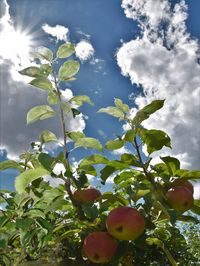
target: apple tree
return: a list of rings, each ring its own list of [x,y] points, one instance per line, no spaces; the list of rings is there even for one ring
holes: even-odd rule
[[[36,88],[45,90],[47,94],[47,104],[34,107],[27,112],[27,124],[35,123],[39,120],[49,119],[57,115],[60,116],[62,136],[62,150],[56,157],[44,150],[47,142],[60,142],[55,133],[48,130],[41,131],[37,142],[32,142],[29,151],[19,155],[19,161],[9,160],[0,163],[0,171],[15,167],[19,172],[15,182],[16,191],[0,190],[0,200],[2,207],[0,211],[0,265],[105,265],[120,266],[165,265],[196,265],[200,262],[196,252],[189,244],[191,239],[184,231],[185,223],[194,224],[195,228],[193,238],[198,243],[200,203],[193,198],[193,183],[200,179],[200,171],[182,169],[179,160],[171,156],[160,157],[161,162],[154,164],[152,160],[155,152],[165,147],[171,148],[171,139],[164,131],[157,129],[147,129],[143,126],[143,122],[164,106],[164,100],[160,99],[154,101],[135,113],[134,117],[130,116],[130,107],[119,99],[114,99],[114,105],[101,108],[98,113],[105,113],[112,116],[128,126],[128,130],[102,145],[97,139],[77,131],[67,132],[65,116],[71,114],[74,118],[80,114],[79,107],[85,103],[92,104],[91,99],[86,95],[77,95],[68,100],[63,100],[61,85],[73,81],[80,68],[80,64],[73,56],[75,49],[73,43],[65,43],[58,48],[55,55],[51,50],[45,47],[40,47],[33,53],[38,66],[31,66],[20,71],[21,74],[32,78],[30,84]],[[90,185],[88,175],[99,178],[105,188],[109,177],[113,179],[113,189],[103,193],[101,189]],[[94,153],[80,160],[76,166],[72,163],[73,151],[80,148],[92,149]],[[118,159],[109,159],[103,151],[112,151],[125,147],[130,147],[128,152],[123,153]],[[44,177],[46,176],[54,180],[61,180],[60,184],[53,188]],[[56,165],[62,165],[64,171],[55,174]],[[148,155],[144,156],[141,148],[146,144]],[[73,144],[73,148],[69,150],[69,142]]]

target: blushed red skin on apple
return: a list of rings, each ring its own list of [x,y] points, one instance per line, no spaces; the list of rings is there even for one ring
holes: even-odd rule
[[[85,189],[79,189],[74,192],[74,196],[75,200],[76,200],[83,203],[87,203],[94,202],[97,198],[101,196],[101,192],[98,190],[94,188],[89,188]]]
[[[190,190],[183,186],[176,186],[168,190],[167,194],[166,192],[166,197],[168,200],[168,201],[173,209],[182,213],[192,208],[194,199],[193,200],[193,195]]]
[[[117,246],[116,240],[110,236],[107,232],[93,232],[86,237],[84,241],[83,248],[89,260],[95,263],[105,263],[109,262],[116,252]]]
[[[109,214],[106,220],[106,226],[109,233],[116,238],[122,240],[134,240],[142,234],[144,230],[145,226],[145,222],[143,217],[136,209],[129,207],[120,207],[113,209]]]
[[[171,187],[180,186],[186,187],[187,189],[191,191],[192,195],[194,193],[194,189],[192,184],[188,181],[187,180],[183,181],[184,180],[175,179],[177,180],[173,181]]]

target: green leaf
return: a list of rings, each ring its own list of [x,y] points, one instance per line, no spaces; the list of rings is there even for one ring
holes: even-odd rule
[[[141,127],[138,133],[144,144],[145,143],[147,146],[147,150],[149,154],[150,154],[163,148],[163,146],[165,146],[171,148],[171,141],[169,137],[164,131],[158,130],[152,129],[154,130],[149,130],[142,128]]]
[[[105,149],[106,148],[110,150],[116,150],[122,148],[124,146],[124,142],[123,140],[115,139],[117,140],[112,140],[108,141],[105,145]]]
[[[133,124],[137,127],[141,124],[141,122],[149,118],[149,116],[158,110],[163,107],[164,103],[164,100],[153,100],[155,101],[151,101],[153,102],[147,105],[136,113],[136,115],[133,120]]]
[[[194,180],[196,179],[197,181],[200,177],[200,170],[192,170],[190,171],[186,169],[178,169],[175,174],[175,176],[180,177],[183,179],[189,180],[188,179]]]
[[[133,142],[134,139],[136,135],[136,132],[133,130],[129,130],[125,133],[124,140],[129,142]]]
[[[39,137],[39,138],[42,144],[43,143],[44,143],[52,141],[57,141],[57,139],[56,135],[52,132],[48,130],[43,130],[45,131],[42,131]]]
[[[108,177],[116,171],[116,169],[114,167],[110,166],[106,165],[108,166],[106,166],[100,171],[101,175],[102,176],[100,176],[104,183],[106,181]]]
[[[75,148],[82,147],[86,148],[90,148],[95,149],[101,151],[103,150],[103,148],[99,141],[97,139],[88,137],[83,137],[85,138],[79,138],[75,143]]]
[[[137,190],[135,194],[133,195],[133,199],[136,201],[150,193],[150,189],[140,189],[142,190]]]
[[[28,230],[30,226],[33,222],[33,219],[27,218],[17,218],[16,221],[16,227],[21,229],[25,232],[28,231]]]
[[[16,177],[15,183],[15,187],[18,193],[22,193],[25,192],[26,187],[33,181],[40,177],[45,176],[43,175],[48,175],[49,173],[50,172],[43,168],[35,168],[37,169],[32,169],[25,172]]]
[[[177,220],[185,222],[191,222],[197,224],[199,223],[199,220],[193,216],[185,215],[181,215],[177,217]]]
[[[33,79],[29,84],[38,88],[46,90],[52,90],[53,88],[52,84],[48,79],[44,78],[35,78],[37,79]]]
[[[79,166],[78,171],[84,172],[85,174],[94,175],[92,176],[97,176],[97,172],[95,168],[91,165],[82,165],[84,166]]]
[[[102,108],[98,111],[98,113],[101,112],[106,113],[110,115],[121,119],[124,120],[125,117],[123,112],[119,109],[117,107],[109,106],[110,107]]]
[[[57,57],[60,58],[65,58],[71,56],[75,51],[74,45],[71,43],[66,43],[64,44],[63,44],[58,48],[57,53]]]
[[[97,218],[98,216],[98,210],[96,205],[91,206],[91,204],[86,204],[82,205],[82,208],[85,214],[88,218],[93,220]]]
[[[161,159],[166,165],[168,167],[169,171],[173,177],[175,175],[176,171],[180,169],[180,164],[179,160],[173,157],[167,156],[165,157],[160,157]]]
[[[80,68],[80,63],[78,61],[70,60],[68,61],[67,61],[60,67],[59,72],[59,77],[63,80],[65,80],[72,77],[77,74]]]
[[[164,246],[163,242],[159,239],[154,237],[149,237],[146,239],[146,243],[149,245],[155,245],[159,247],[163,248]]]
[[[5,160],[7,161],[0,162],[0,170],[5,170],[11,168],[17,169],[21,172],[25,171],[24,170],[16,161],[12,160]]]
[[[52,117],[53,117],[57,114],[55,112],[50,106],[46,105],[40,105],[42,106],[37,106],[32,108],[27,114],[27,124],[29,124],[33,123],[38,120],[41,120],[46,119]]]
[[[137,157],[131,154],[125,153],[126,154],[122,154],[121,157],[121,161],[122,161],[130,165],[132,165],[138,167],[142,167],[142,166]]]
[[[117,170],[122,170],[130,167],[129,166],[127,163],[122,162],[118,160],[113,160],[111,161],[110,161],[106,164],[109,166],[113,167]]]
[[[22,75],[25,75],[31,77],[40,77],[42,76],[40,72],[40,68],[38,67],[32,66],[34,67],[29,67],[24,69],[18,72]]]
[[[81,160],[80,164],[78,165],[82,167],[83,166],[97,164],[106,164],[110,161],[107,158],[99,154],[96,154],[92,155]]]
[[[33,209],[30,209],[30,210],[26,212],[26,216],[28,216],[30,218],[40,218],[38,217],[45,219],[46,218],[45,215],[44,211],[43,211],[39,209],[35,209],[37,208]]]
[[[122,111],[122,112],[127,113],[130,111],[129,108],[129,106],[128,105],[123,103],[121,99],[115,98],[115,103],[116,107]]]
[[[191,209],[192,212],[198,215],[200,215],[200,206],[198,206],[194,204],[193,205]]]
[[[85,173],[81,173],[77,176],[79,177],[75,179],[75,183],[77,188],[79,189],[85,187],[83,186],[88,185],[88,179]]]
[[[70,112],[71,112],[72,109],[71,108],[70,104],[66,102],[62,102],[61,105],[61,107],[64,113],[67,114]]]
[[[71,108],[72,114],[73,114],[73,118],[74,118],[80,114],[81,112],[78,110],[74,108]]]
[[[40,153],[38,157],[39,162],[41,163],[43,167],[49,171],[53,170],[52,169],[52,165],[54,161],[54,157],[53,159],[49,154],[44,153]]]
[[[85,95],[77,95],[79,96],[75,96],[72,98],[70,100],[71,103],[74,103],[79,106],[83,105],[85,103],[91,104],[92,105],[93,103],[90,98],[89,96]]]
[[[46,59],[48,61],[52,61],[53,57],[53,53],[52,52],[49,48],[42,46],[37,48],[36,48],[33,54],[34,57],[37,58],[42,59]]]
[[[105,192],[100,198],[99,196],[99,200],[106,200],[111,203],[114,203],[118,202],[122,205],[127,205],[127,203],[128,203],[126,199],[125,200],[122,196],[115,194],[114,194],[111,192]]]
[[[49,91],[48,94],[47,100],[50,105],[54,105],[58,103],[59,101],[58,97],[56,93],[52,91]]]
[[[76,141],[80,138],[85,138],[86,137],[84,133],[82,132],[76,131],[78,132],[71,132],[67,133],[68,137],[74,141]]]

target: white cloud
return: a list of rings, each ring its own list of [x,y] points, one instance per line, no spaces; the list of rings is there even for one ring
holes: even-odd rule
[[[125,153],[130,153],[130,150],[125,147],[122,147],[122,148],[115,150],[112,152],[114,155],[121,155]]]
[[[48,34],[56,38],[57,41],[63,41],[68,42],[69,40],[69,36],[68,38],[69,33],[69,29],[61,25],[51,26],[47,24],[44,24],[42,27],[43,30]]]
[[[47,176],[43,176],[43,180],[50,183],[49,184],[49,185],[54,188],[58,187],[59,185],[63,185],[65,183],[63,179],[59,178],[56,178],[49,175],[45,175]]]
[[[92,58],[94,54],[94,49],[92,45],[89,41],[85,40],[82,40],[76,45],[75,50],[76,55],[81,61],[85,61],[88,60]]]
[[[166,131],[172,139],[173,155],[182,158],[184,164],[191,168],[198,168],[200,157],[199,153],[200,139],[199,140],[200,132],[199,122],[200,112],[200,65],[198,64],[199,50],[198,41],[191,37],[187,30],[185,21],[187,17],[187,8],[185,1],[175,4],[173,9],[168,0],[143,0],[139,1],[135,0],[123,0],[122,3],[126,16],[138,21],[141,29],[141,36],[127,43],[124,43],[117,53],[117,62],[121,69],[123,75],[128,76],[132,83],[143,86],[144,96],[138,95],[135,99],[136,105],[140,108],[149,103],[155,99],[166,99],[164,108],[155,113],[150,119],[144,122],[144,126],[148,128],[156,128]],[[136,109],[131,112],[134,114]]]

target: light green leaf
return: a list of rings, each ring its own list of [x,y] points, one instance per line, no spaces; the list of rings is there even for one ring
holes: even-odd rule
[[[66,43],[64,44],[63,44],[58,48],[57,53],[57,57],[60,58],[65,58],[71,56],[75,51],[74,45],[71,43]]]
[[[15,187],[18,193],[22,193],[25,192],[26,187],[33,181],[45,175],[48,175],[49,173],[50,172],[43,168],[35,168],[37,169],[32,169],[24,172],[18,176],[16,178],[15,183]]]
[[[163,148],[163,146],[165,146],[171,148],[171,142],[170,138],[164,131],[152,129],[153,130],[149,130],[142,128],[140,128],[138,133],[144,144],[145,143],[147,146],[147,150],[149,154],[150,154]]]
[[[106,143],[105,148],[111,150],[116,150],[122,148],[124,144],[124,141],[122,140],[117,139],[115,140],[111,140]]]
[[[89,174],[95,176],[97,176],[97,172],[95,168],[91,165],[86,165],[80,166],[80,164],[78,170],[85,173],[85,174]]]
[[[110,161],[106,164],[109,166],[113,167],[117,170],[121,170],[129,168],[129,165],[126,163],[122,162],[118,160],[114,160]]]
[[[40,68],[38,67],[32,66],[34,67],[29,67],[24,69],[18,72],[22,75],[25,75],[31,77],[40,77],[42,76],[40,70]]]
[[[27,124],[29,124],[33,123],[38,120],[41,120],[46,119],[52,117],[53,117],[57,114],[55,112],[50,106],[46,105],[40,105],[42,106],[37,106],[32,108],[27,114]]]
[[[110,161],[107,158],[99,154],[95,154],[93,155],[92,155],[81,160],[80,164],[78,165],[83,166],[97,164],[106,164]]]
[[[98,113],[101,112],[106,113],[110,115],[121,119],[124,120],[125,117],[123,112],[119,109],[117,107],[109,106],[110,107],[102,108],[98,111]]]
[[[39,137],[39,138],[42,144],[43,143],[53,141],[57,141],[57,139],[56,135],[52,132],[48,130],[43,130],[45,131],[42,131]]]
[[[165,163],[168,168],[168,169],[172,176],[174,176],[176,172],[176,171],[180,169],[180,164],[179,160],[173,157],[167,156],[165,157],[160,157],[163,162]]]
[[[33,54],[33,55],[35,58],[46,59],[48,61],[52,61],[53,57],[53,53],[52,52],[49,48],[42,46],[37,48],[36,48]]]
[[[70,100],[71,103],[74,103],[79,106],[83,105],[84,103],[88,103],[92,105],[93,103],[90,98],[89,96],[85,95],[79,95],[77,96],[76,96],[71,99]]]
[[[110,203],[114,203],[119,202],[123,207],[123,205],[127,205],[128,204],[127,200],[122,197],[122,196],[115,194],[114,194],[111,192],[105,192],[100,198],[99,196],[99,200],[106,200]]]
[[[147,105],[136,113],[136,115],[133,120],[133,124],[137,127],[141,124],[141,122],[149,118],[149,116],[158,110],[163,107],[164,103],[164,100],[154,100],[153,102]]]
[[[61,107],[64,113],[67,114],[71,111],[72,111],[70,104],[66,102],[62,102],[61,105]]]
[[[77,74],[80,68],[80,63],[78,61],[70,60],[68,61],[67,61],[60,67],[59,72],[59,77],[63,80],[65,80],[72,77]]]
[[[50,105],[54,105],[58,103],[59,101],[58,97],[56,93],[52,91],[49,91],[48,94],[47,100]]]
[[[26,212],[26,216],[30,218],[40,218],[38,217],[45,219],[46,218],[45,215],[44,211],[42,211],[38,209],[32,209]]]
[[[192,170],[190,171],[186,169],[178,169],[175,174],[175,176],[180,177],[187,180],[189,179],[194,180],[198,180],[200,177],[200,170]]]
[[[67,133],[68,137],[74,141],[76,141],[80,138],[85,138],[85,134],[82,132],[76,131],[78,132],[71,132]]]
[[[99,141],[97,139],[88,137],[83,137],[85,138],[79,138],[75,143],[75,148],[82,147],[86,148],[90,148],[95,149],[101,151],[103,150],[103,148]]]
[[[129,112],[129,106],[128,105],[123,103],[121,99],[115,98],[115,103],[116,107],[122,111],[122,112],[127,113]]]
[[[5,160],[7,161],[0,162],[0,170],[4,170],[12,168],[17,169],[21,172],[25,171],[24,170],[16,161],[12,160]]]
[[[29,84],[38,88],[46,90],[52,90],[53,88],[52,84],[48,79],[44,78],[35,78],[37,79],[33,79]]]
[[[122,161],[130,165],[132,165],[138,167],[142,167],[142,166],[137,157],[131,154],[125,153],[121,155],[121,161]]]

